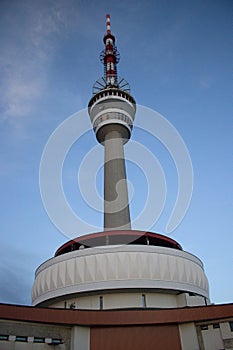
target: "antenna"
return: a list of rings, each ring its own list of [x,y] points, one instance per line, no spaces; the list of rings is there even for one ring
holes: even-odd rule
[[[105,50],[103,50],[100,56],[101,61],[104,65],[104,77],[106,81],[107,86],[118,86],[117,83],[117,65],[119,61],[120,57],[120,56],[115,45],[115,39],[114,35],[111,34],[110,15],[108,13],[106,16],[106,24],[107,34],[105,35],[103,40],[105,45]]]
[[[120,55],[115,44],[115,36],[111,32],[110,14],[106,14],[106,33],[104,36],[103,41],[105,45],[105,49],[100,53],[100,60],[104,66],[104,76],[98,79],[93,86],[93,96],[99,92],[104,89],[111,88],[116,88],[126,92],[130,94],[130,87],[127,81],[123,78],[118,76],[117,71],[117,65],[120,60]]]
[[[111,34],[110,23],[110,14],[107,14],[106,16],[106,20],[107,34]]]
[[[101,62],[104,64],[104,79],[106,82],[106,87],[118,87],[117,66],[118,63],[120,59],[120,56],[115,45],[115,36],[111,34],[110,16],[108,13],[106,16],[106,29],[107,33],[104,36],[103,40],[105,45],[105,49],[101,52],[100,57]]]

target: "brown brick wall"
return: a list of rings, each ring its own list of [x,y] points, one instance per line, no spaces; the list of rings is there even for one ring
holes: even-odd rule
[[[166,325],[162,326],[147,326],[125,327],[101,327],[91,328],[90,339],[90,350],[101,350],[99,349],[108,350],[153,350],[157,349],[168,350],[181,350],[178,326],[174,325]]]

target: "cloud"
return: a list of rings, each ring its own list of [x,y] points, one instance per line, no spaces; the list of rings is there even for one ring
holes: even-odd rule
[[[10,303],[27,304],[32,303],[30,298],[33,276],[33,272],[32,267],[35,263],[36,255],[31,253],[26,250],[22,250],[18,249],[14,246],[11,246],[2,242],[0,249],[1,262],[0,263],[0,278],[1,282],[0,295],[0,302]]]
[[[17,126],[18,122],[18,118],[29,115],[32,108],[33,103],[41,94],[43,90],[43,82],[40,77],[36,78],[30,79],[30,76],[24,78],[23,80],[16,76],[11,78],[5,79],[4,83],[5,89],[2,96],[2,103],[4,107],[3,119],[7,119],[10,124]]]
[[[29,116],[33,109],[35,102],[41,97],[44,92],[46,84],[48,71],[50,63],[53,58],[62,33],[66,25],[65,17],[62,13],[62,9],[54,2],[48,3],[48,6],[40,6],[39,3],[24,1],[26,2],[14,3],[14,6],[6,6],[1,16],[1,30],[4,34],[1,39],[1,49],[0,68],[2,75],[0,86],[2,93],[0,99],[0,103],[1,119],[16,127],[22,123],[23,117]]]
[[[211,77],[202,77],[199,82],[199,84],[201,88],[206,90],[207,89],[211,88],[214,82],[214,79]]]
[[[1,267],[0,272],[1,285],[0,294],[0,302],[9,303],[26,304],[30,304],[30,287],[29,282],[26,277],[27,275],[24,271],[12,270],[6,267]]]

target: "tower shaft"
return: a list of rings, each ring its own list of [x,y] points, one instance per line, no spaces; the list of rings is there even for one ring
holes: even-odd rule
[[[105,157],[104,168],[104,230],[129,230],[131,229],[129,205],[128,202],[128,195],[126,178],[126,174],[124,153],[123,140],[120,130],[121,126],[114,126],[114,129],[109,126],[109,131],[106,132],[104,144]]]
[[[90,117],[97,139],[104,147],[105,158],[104,163],[104,231],[119,230],[131,230],[130,213],[129,208],[124,151],[124,145],[130,138],[136,110],[136,104],[134,98],[129,94],[130,89],[128,84],[123,78],[119,78],[117,74],[117,65],[119,61],[119,54],[115,45],[115,36],[111,33],[110,20],[109,13],[106,18],[107,31],[103,39],[106,48],[100,53],[100,59],[104,66],[104,76],[95,83],[94,88],[94,94],[89,103],[88,110]]]

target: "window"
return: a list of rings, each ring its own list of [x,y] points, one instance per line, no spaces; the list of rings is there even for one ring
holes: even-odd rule
[[[220,327],[219,323],[214,323],[213,326],[214,329],[220,328]]]
[[[53,338],[51,344],[52,345],[58,345],[63,343],[62,340],[63,339],[59,339]]]
[[[4,340],[8,340],[8,337],[10,336],[6,335],[0,335],[0,341]]]
[[[75,302],[71,302],[69,305],[70,310],[71,309],[75,309],[76,307],[76,303]]]
[[[208,325],[202,325],[201,328],[201,330],[208,330]]]
[[[100,305],[99,303],[100,306],[100,310],[103,310],[103,296],[100,296],[99,301]]]
[[[142,294],[142,307],[146,308],[146,295],[144,294]]]
[[[16,336],[15,342],[16,341],[23,342],[27,342],[27,337],[25,336]]]
[[[45,342],[45,338],[39,337],[34,337],[34,338],[33,342],[36,343],[44,343]]]
[[[229,323],[230,329],[233,333],[233,321],[230,321]]]

